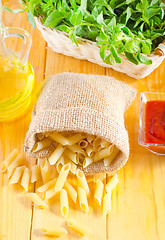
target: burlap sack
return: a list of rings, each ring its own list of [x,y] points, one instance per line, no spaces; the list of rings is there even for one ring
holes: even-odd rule
[[[58,131],[66,131],[83,132],[97,136],[105,139],[116,145],[121,151],[110,165],[111,166],[105,167],[102,161],[93,164],[83,169],[84,172],[88,174],[102,172],[111,172],[121,168],[127,161],[129,154],[129,146],[128,135],[124,125],[124,113],[136,95],[136,90],[126,84],[116,80],[114,78],[105,76],[90,75],[71,73],[63,73],[50,77],[50,78],[45,85],[37,102],[33,110],[31,123],[26,137],[25,146],[25,150],[30,157],[49,157],[53,150],[54,150],[53,145],[46,149],[35,153],[31,151],[37,139],[36,133],[40,133]]]

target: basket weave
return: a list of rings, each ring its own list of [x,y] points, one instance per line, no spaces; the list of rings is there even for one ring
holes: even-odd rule
[[[151,65],[147,65],[143,64],[136,65],[127,60],[125,56],[121,54],[120,55],[122,62],[123,63],[119,64],[109,65],[103,62],[99,54],[99,48],[95,42],[77,37],[79,45],[77,47],[74,42],[73,44],[67,33],[62,32],[54,29],[48,28],[45,27],[41,22],[39,18],[36,18],[36,24],[38,28],[41,32],[44,38],[52,49],[53,51],[64,54],[65,55],[74,57],[80,59],[86,59],[91,62],[95,63],[101,66],[109,68],[112,68],[117,71],[125,73],[130,76],[137,79],[143,78],[148,75],[156,68],[160,65],[165,58],[165,42],[161,43],[158,47],[157,51],[154,53],[146,56],[153,61]]]

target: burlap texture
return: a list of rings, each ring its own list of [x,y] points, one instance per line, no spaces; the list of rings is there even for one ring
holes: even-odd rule
[[[62,73],[51,77],[46,83],[36,104],[33,111],[31,123],[26,137],[25,146],[25,150],[30,157],[49,157],[54,149],[53,145],[48,148],[33,154],[32,149],[37,140],[36,134],[39,133],[59,131],[66,131],[83,132],[103,138],[117,146],[121,151],[113,161],[110,166],[105,167],[102,160],[89,166],[82,170],[87,174],[102,172],[112,172],[121,168],[125,164],[128,159],[129,153],[129,147],[128,134],[125,128],[124,121],[124,113],[136,95],[136,90],[126,84],[107,76],[91,75],[72,73]]]

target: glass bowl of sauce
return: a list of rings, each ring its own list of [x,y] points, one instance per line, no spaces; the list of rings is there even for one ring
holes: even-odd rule
[[[143,146],[152,152],[158,155],[165,155],[165,93],[151,92],[144,91],[146,92],[142,92],[140,98],[141,102],[140,107],[140,111],[139,132],[139,138],[138,140],[139,144]]]

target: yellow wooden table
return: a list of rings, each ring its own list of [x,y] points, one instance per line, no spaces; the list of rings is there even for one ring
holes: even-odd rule
[[[17,26],[25,28],[32,36],[33,42],[29,60],[34,68],[36,79],[36,86],[52,74],[63,72],[73,72],[113,76],[117,79],[127,83],[137,89],[138,93],[134,102],[126,113],[125,121],[129,136],[131,150],[129,160],[125,167],[119,171],[119,183],[112,196],[112,212],[106,217],[101,217],[99,209],[90,209],[89,215],[87,216],[76,209],[72,211],[72,215],[91,228],[94,233],[93,240],[165,240],[165,157],[160,157],[155,155],[138,145],[138,139],[140,96],[140,92],[145,90],[160,91],[165,91],[165,61],[149,76],[141,80],[136,80],[110,69],[103,68],[87,61],[78,60],[55,53],[49,48],[38,30],[32,28],[26,19],[26,14],[19,14],[16,16],[10,16],[7,20],[10,26]],[[60,223],[65,225],[65,221],[60,217],[58,204],[55,202],[49,213],[34,208],[29,200],[23,196],[21,188],[17,188],[7,185],[7,179],[6,175],[0,175],[0,240],[33,240],[46,239],[40,234],[39,229],[43,223],[50,221],[55,225]],[[0,123],[0,161],[2,162],[7,155],[16,147],[23,155],[24,149],[24,139],[29,126],[32,108],[23,117],[18,120],[7,123]],[[106,182],[109,176],[105,174],[101,174],[94,177],[95,178],[99,177]],[[77,235],[69,235],[66,239],[84,239]],[[27,159],[25,155],[25,161],[29,161],[29,165],[35,164],[35,160]],[[13,45],[18,45],[14,40]]]

